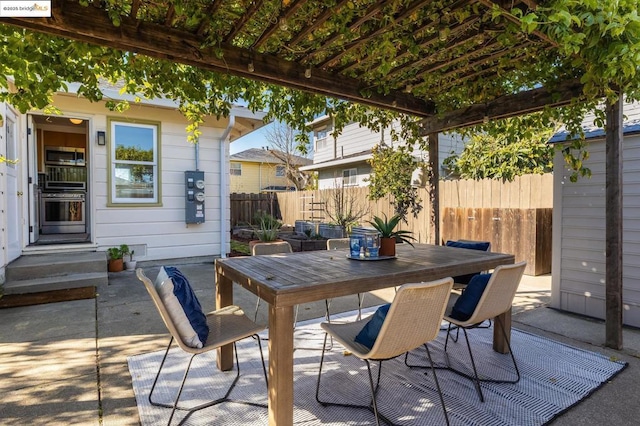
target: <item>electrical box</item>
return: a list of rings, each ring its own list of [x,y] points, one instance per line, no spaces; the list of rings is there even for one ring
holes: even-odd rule
[[[205,205],[205,194],[204,171],[185,171],[185,221],[187,224],[194,223],[205,223]]]

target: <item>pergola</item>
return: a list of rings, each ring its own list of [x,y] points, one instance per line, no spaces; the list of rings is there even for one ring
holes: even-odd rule
[[[580,72],[569,65],[571,58],[563,57],[554,41],[541,31],[524,32],[518,17],[550,2],[546,0],[237,0],[138,0],[104,1],[52,0],[52,18],[3,18],[2,23],[234,75],[422,117],[422,135],[430,137],[430,161],[437,163],[437,132],[569,104],[584,95]],[[606,258],[606,345],[616,348],[622,347],[622,202],[621,187],[622,95],[618,102],[607,107]],[[554,64],[547,74],[540,67],[550,63]],[[437,182],[437,167],[433,167],[433,181]]]

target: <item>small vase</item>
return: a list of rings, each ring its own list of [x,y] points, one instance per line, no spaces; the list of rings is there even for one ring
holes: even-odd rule
[[[380,239],[379,256],[396,256],[396,239],[394,238],[384,237]]]
[[[124,262],[125,268],[128,272],[129,271],[135,270],[137,263],[136,259],[131,261],[126,261]]]

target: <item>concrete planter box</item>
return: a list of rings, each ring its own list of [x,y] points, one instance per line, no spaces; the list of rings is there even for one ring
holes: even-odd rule
[[[304,239],[298,236],[281,236],[282,240],[289,242],[294,252],[309,251],[322,250],[326,250],[327,248],[325,239],[318,240],[316,239]]]
[[[318,224],[318,233],[319,235],[328,239],[331,238],[343,238],[345,235],[342,227],[337,225],[323,224]]]

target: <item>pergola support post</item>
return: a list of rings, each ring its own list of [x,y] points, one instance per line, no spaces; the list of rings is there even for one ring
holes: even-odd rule
[[[433,234],[432,235],[431,242],[436,245],[440,245],[440,217],[439,194],[439,153],[438,133],[431,133],[428,135],[429,151],[429,165],[430,167],[429,180],[431,203],[431,217]]]
[[[623,257],[622,248],[623,238],[622,231],[623,227],[622,156],[623,128],[623,95],[621,94],[615,103],[606,105],[606,211],[605,217],[606,223],[606,271],[605,275],[606,283],[606,313],[605,322],[606,331],[605,346],[619,350],[623,345],[622,325],[623,321],[623,305],[622,301],[623,285]]]

